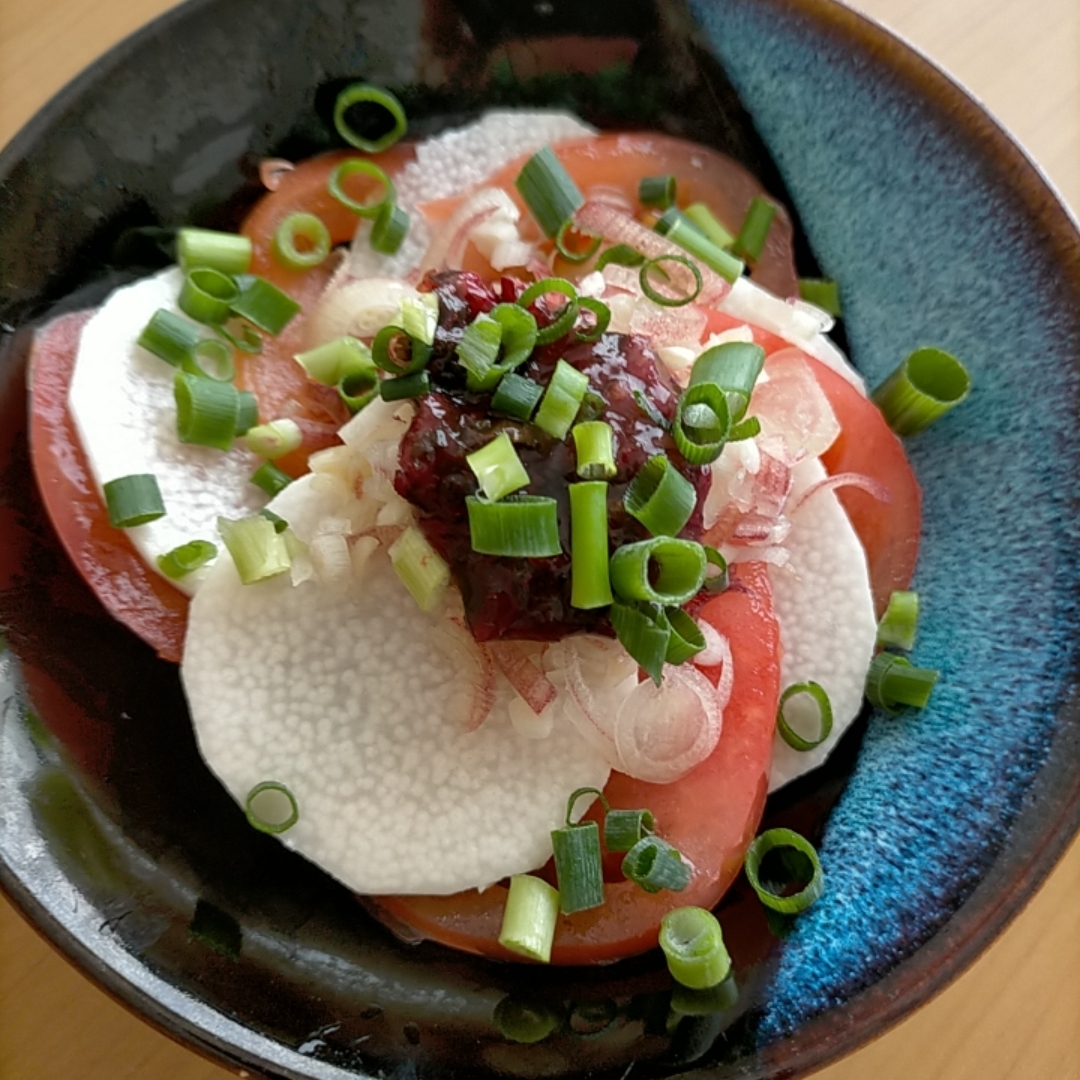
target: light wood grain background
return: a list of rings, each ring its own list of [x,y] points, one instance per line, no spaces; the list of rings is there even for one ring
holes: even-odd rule
[[[1080,1080],[1080,842],[1075,844],[1024,913],[969,971],[923,1009],[870,1045],[815,1075],[822,1080]],[[976,94],[1038,162],[1076,213],[1080,209],[1080,0],[853,0],[852,6],[893,28]],[[0,1080],[219,1080],[231,1074],[170,1041],[110,1000],[41,941],[4,900],[0,899]],[[117,40],[173,4],[165,0],[0,0],[0,146],[62,85]]]

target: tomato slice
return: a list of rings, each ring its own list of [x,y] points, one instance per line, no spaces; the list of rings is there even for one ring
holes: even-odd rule
[[[606,903],[601,907],[559,919],[551,961],[557,964],[586,964],[611,961],[655,948],[660,920],[668,910],[685,905],[714,906],[740,871],[746,847],[753,838],[764,806],[779,690],[779,630],[772,611],[771,590],[764,563],[746,563],[733,568],[731,589],[704,604],[699,614],[730,640],[735,678],[718,745],[710,757],[680,781],[660,786],[613,773],[604,791],[614,808],[650,808],[656,817],[659,835],[675,845],[695,867],[686,891],[649,894],[625,879],[605,885]],[[469,891],[446,897],[400,896],[375,898],[373,907],[389,924],[467,952],[506,959],[515,958],[497,942],[507,890],[501,883],[481,892]],[[719,671],[706,671],[715,683]]]

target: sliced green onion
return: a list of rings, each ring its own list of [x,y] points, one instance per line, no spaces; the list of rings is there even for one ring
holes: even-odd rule
[[[670,430],[670,424],[666,418],[656,407],[646,394],[639,390],[634,390],[633,395],[635,403],[652,424],[666,432]]]
[[[688,601],[701,589],[705,578],[706,560],[702,546],[696,542],[667,536],[656,536],[652,539],[621,545],[610,558],[610,574],[612,587],[623,601],[642,601],[677,607]]]
[[[536,344],[547,344],[561,338],[571,330],[576,320],[578,311],[578,301],[576,287],[567,280],[559,278],[546,278],[534,283],[522,293],[517,302],[520,307],[527,309],[543,297],[553,293],[567,297],[567,303],[561,308],[552,322],[537,331]]]
[[[234,431],[234,436],[241,436],[258,423],[258,403],[254,394],[250,391],[242,390],[237,393],[237,410]]]
[[[779,700],[777,715],[777,730],[786,743],[794,749],[803,752],[811,750],[822,744],[830,736],[833,725],[833,711],[828,694],[817,682],[807,681],[792,684],[784,690]],[[817,717],[818,733],[815,739],[804,738],[793,729],[784,708],[792,698],[807,696],[812,701]]]
[[[673,466],[665,455],[659,454],[648,460],[635,476],[624,492],[624,505],[627,511],[655,536],[675,536],[684,528],[694,510],[697,498],[694,486]]]
[[[493,1013],[493,1023],[501,1035],[509,1041],[524,1044],[540,1042],[558,1028],[562,1021],[562,1015],[559,1010],[545,1003],[524,1000],[508,995],[498,1002]]]
[[[665,210],[674,205],[676,198],[676,178],[672,173],[664,176],[644,177],[639,181],[638,190],[638,199],[644,206],[653,207]]]
[[[405,400],[420,397],[430,392],[431,386],[428,371],[420,371],[413,374],[384,379],[378,383],[378,392],[383,401]]]
[[[619,243],[602,252],[596,263],[596,270],[601,270],[609,264],[632,267],[641,266],[646,260],[643,254],[628,245]]]
[[[518,456],[516,450],[507,433],[503,432],[481,448],[466,455],[466,461],[476,478],[485,497],[492,503],[528,485],[530,478]]]
[[[240,295],[237,286],[232,278],[216,269],[201,267],[188,271],[183,282],[177,304],[183,312],[199,322],[206,324],[221,324],[229,317],[232,302]]]
[[[375,366],[369,348],[355,337],[343,336],[308,351],[296,354],[294,358],[304,369],[309,378],[328,386],[336,386],[343,378],[362,372],[371,371],[373,379]]]
[[[688,906],[668,912],[662,919],[659,935],[659,944],[665,956],[670,974],[679,983],[691,989],[706,989],[722,982],[730,973],[731,961],[723,940],[720,924],[712,913],[702,908]]]
[[[110,524],[117,528],[130,528],[145,524],[165,516],[166,512],[157,480],[153,474],[133,474],[114,479],[102,485]]]
[[[404,297],[400,303],[400,314],[397,324],[411,337],[429,346],[433,344],[440,311],[438,295],[434,293],[422,293],[414,297]]]
[[[339,163],[331,173],[327,182],[328,191],[336,200],[360,216],[367,218],[377,218],[385,206],[394,204],[396,196],[394,186],[386,172],[371,162],[357,158],[350,158]],[[378,187],[375,194],[368,201],[359,201],[348,194],[344,187],[345,181],[355,176],[362,176],[375,181]]]
[[[301,305],[270,282],[260,277],[252,277],[245,284],[239,296],[231,304],[231,313],[246,319],[264,332],[277,336],[299,311]]]
[[[285,456],[299,448],[303,438],[301,429],[295,420],[288,418],[280,418],[270,422],[252,427],[247,432],[244,438],[249,449],[260,456],[272,460]]]
[[[582,401],[578,414],[578,422],[586,423],[599,419],[604,415],[607,405],[603,397],[591,390],[587,390]]]
[[[666,656],[666,663],[674,665],[682,664],[705,649],[706,644],[704,636],[698,623],[685,611],[679,607],[667,607],[665,614],[671,631]]]
[[[708,565],[717,569],[717,573],[713,574],[707,573],[704,587],[706,591],[716,593],[724,591],[728,588],[729,584],[728,564],[723,555],[714,547],[707,545],[702,545]]]
[[[932,347],[924,347],[914,351],[871,395],[891,428],[897,435],[908,436],[920,432],[966,398],[971,388],[970,376],[963,364],[951,353]]]
[[[764,365],[765,353],[761,346],[746,342],[728,342],[706,350],[694,362],[689,382],[689,387],[711,383],[722,389],[727,397],[731,424],[735,425],[743,418],[754,387]]]
[[[531,875],[515,875],[510,878],[508,893],[498,940],[503,947],[526,958],[545,963],[549,961],[560,905],[560,892],[542,879]]]
[[[887,652],[880,652],[872,659],[868,672],[866,683],[866,696],[873,705],[894,714],[906,706],[918,708],[924,708],[928,702],[939,675],[939,671],[915,667],[906,658]]]
[[[371,349],[371,359],[375,366],[391,375],[398,376],[415,374],[424,370],[431,357],[432,347],[412,338],[400,327],[389,325],[380,330],[373,339]]]
[[[502,377],[491,399],[492,410],[522,421],[529,419],[544,393],[544,388],[534,381],[511,372]]]
[[[606,331],[611,321],[611,310],[605,303],[597,299],[589,297],[578,297],[578,309],[591,312],[595,319],[594,327],[587,332],[579,330],[575,332],[575,340],[590,342],[598,341]]]
[[[613,600],[609,576],[608,507],[608,484],[602,479],[569,484],[571,536],[571,605],[582,610],[609,606]]]
[[[158,308],[140,334],[137,343],[150,352],[175,367],[179,366],[190,356],[200,339],[200,334],[198,328],[185,319],[164,308]]]
[[[344,376],[337,385],[339,397],[351,414],[355,414],[368,405],[375,397],[380,396],[381,385],[376,370],[372,364],[371,369]],[[430,387],[430,381],[424,382],[427,377],[426,373],[421,373],[415,376],[406,376],[402,379],[419,381],[420,391],[412,396],[419,396]],[[395,380],[389,379],[385,382],[392,382]]]
[[[261,353],[263,344],[262,339],[254,328],[237,319],[223,324],[218,324],[213,327],[215,333],[224,341],[235,349],[254,355]]]
[[[588,377],[563,360],[559,358],[534,419],[535,424],[554,439],[563,440],[573,424],[588,386]]]
[[[272,239],[271,250],[275,258],[286,268],[294,270],[306,270],[321,264],[329,254],[331,247],[331,238],[328,228],[320,218],[313,214],[305,212],[296,212],[285,217],[278,226]],[[298,241],[304,242],[301,247]]]
[[[466,327],[454,350],[467,374],[467,389],[476,392],[492,389],[501,377],[496,365],[501,345],[503,329],[502,324],[482,313]]]
[[[399,100],[389,91],[364,83],[356,83],[347,87],[339,93],[335,103],[333,118],[335,127],[342,138],[351,145],[370,154],[380,153],[399,141],[407,132],[407,122],[404,110]],[[350,125],[347,117],[348,111],[358,106],[364,106],[378,117],[377,127],[385,130],[374,138],[370,138]]]
[[[515,181],[515,185],[533,216],[548,237],[555,237],[563,223],[572,218],[575,213],[586,201],[550,146],[545,146],[527,161]]]
[[[399,250],[408,232],[410,225],[410,215],[397,204],[388,202],[383,204],[375,218],[370,235],[370,242],[372,249],[381,254],[392,255]]]
[[[759,419],[756,417],[749,417],[736,424],[730,429],[728,441],[735,442],[756,437],[760,432],[761,428]]]
[[[908,651],[914,648],[919,610],[919,593],[912,591],[895,591],[891,593],[887,608],[878,626],[877,643],[880,647],[893,647]]]
[[[628,852],[621,865],[624,877],[640,886],[645,892],[655,893],[663,889],[671,891],[683,891],[691,881],[691,867],[683,861],[680,851],[656,835],[643,836]]]
[[[598,825],[594,820],[552,830],[551,835],[561,911],[565,915],[600,906],[604,903],[602,864]]]
[[[552,557],[562,554],[558,525],[557,503],[553,498],[527,495],[515,495],[494,503],[488,502],[474,496],[466,496],[472,549],[479,553],[499,556],[537,558]]]
[[[571,431],[575,446],[576,464],[577,474],[585,480],[595,480],[608,479],[616,475],[617,470],[614,458],[614,436],[612,426],[604,421],[590,421],[574,425]]]
[[[250,479],[251,483],[258,487],[272,497],[277,494],[292,482],[292,477],[270,462],[265,462],[255,470]]]
[[[563,259],[572,264],[581,264],[587,262],[599,249],[602,243],[602,238],[598,236],[589,236],[590,243],[582,249],[572,249],[567,242],[567,234],[573,230],[572,220],[566,219],[559,228],[555,238],[555,246],[559,254]]]
[[[829,279],[819,279],[801,278],[798,283],[799,294],[802,299],[825,311],[836,318],[842,316],[842,309],[838,283]]]
[[[289,526],[286,520],[267,508],[264,507],[258,511],[259,515],[270,521],[277,533],[281,534],[285,533]],[[287,543],[289,538],[286,538]]]
[[[617,601],[610,608],[609,617],[618,639],[628,653],[653,680],[656,684],[660,685],[671,633],[663,608],[655,604],[640,605],[624,604]]]
[[[174,378],[174,396],[177,412],[177,435],[182,443],[207,446],[226,451],[231,449],[235,436],[239,406],[239,393],[232,383],[216,381],[178,371]]]
[[[730,427],[730,417],[727,397],[719,387],[712,383],[701,383],[688,387],[679,400],[671,432],[677,448],[687,462],[692,465],[704,465],[715,461],[720,455],[726,442]]]
[[[700,201],[686,207],[683,211],[683,216],[717,247],[721,249],[729,248],[734,242],[735,237],[716,217],[708,206]]]
[[[643,838],[653,833],[655,826],[655,818],[649,809],[608,809],[604,821],[604,846],[608,852],[628,852]]]
[[[185,272],[195,268],[211,268],[227,275],[247,273],[252,255],[252,241],[247,236],[192,227],[182,227],[177,231],[176,242],[177,261]]]
[[[496,321],[502,328],[502,357],[497,366],[501,374],[513,371],[528,359],[539,339],[539,333],[535,317],[522,306],[516,303],[501,303],[491,310],[489,317]]]
[[[677,255],[662,255],[643,263],[639,273],[639,281],[642,291],[650,300],[662,306],[672,307],[683,306],[693,302],[701,292],[703,285],[701,273],[697,266],[687,258]],[[659,292],[650,282],[650,274],[654,272],[669,277],[662,267],[666,263],[673,263],[685,266],[692,273],[695,283],[693,292],[676,296]]]
[[[197,342],[193,350],[181,363],[182,369],[190,374],[222,382],[229,382],[235,377],[235,366],[232,350],[222,341],[208,337]]]
[[[274,524],[259,514],[236,520],[231,520],[219,517],[217,521],[219,532],[234,562],[239,578],[245,586],[276,576],[289,570],[292,561],[284,537],[276,531]]]
[[[431,612],[439,605],[450,579],[449,567],[416,526],[408,526],[398,539],[390,546],[388,553],[394,570],[422,611]]]
[[[767,199],[756,195],[751,201],[733,246],[733,250],[736,255],[753,261],[760,258],[768,233],[777,210],[776,205]]]
[[[745,267],[742,261],[727,251],[713,243],[705,234],[679,211],[673,208],[664,213],[654,226],[656,230],[710,268],[727,281],[733,283],[740,277]]]
[[[162,574],[172,580],[178,580],[201,568],[217,555],[217,547],[212,542],[197,539],[179,546],[157,558],[157,565]]]
[[[761,834],[749,845],[744,866],[748,881],[764,905],[772,910],[789,915],[797,914],[809,908],[824,892],[824,877],[816,851],[811,843],[799,834],[784,828],[776,828]],[[783,878],[779,880],[762,880],[762,864],[769,852],[777,852],[771,863],[779,862]],[[781,895],[785,888],[801,882],[806,883],[792,895]]]
[[[299,821],[299,810],[297,801],[287,786],[275,781],[264,781],[250,790],[245,801],[245,810],[248,821],[256,830],[275,835],[285,832]]]

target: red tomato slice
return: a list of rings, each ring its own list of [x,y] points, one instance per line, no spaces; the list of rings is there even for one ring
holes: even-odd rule
[[[551,962],[558,964],[587,964],[610,961],[655,948],[660,920],[667,911],[684,905],[714,906],[740,871],[747,846],[753,838],[764,806],[779,690],[779,631],[772,611],[771,590],[764,563],[746,563],[733,568],[733,587],[706,603],[699,614],[730,639],[735,676],[732,695],[724,714],[722,736],[713,754],[683,779],[668,785],[654,785],[613,773],[604,791],[614,808],[650,808],[656,817],[659,835],[677,847],[695,867],[686,891],[649,894],[625,879],[605,885],[605,906],[559,919]],[[470,891],[447,897],[401,896],[375,898],[374,907],[388,922],[460,950],[505,959],[515,958],[497,943],[507,889],[498,884],[482,892]],[[719,671],[708,673],[716,681]]]

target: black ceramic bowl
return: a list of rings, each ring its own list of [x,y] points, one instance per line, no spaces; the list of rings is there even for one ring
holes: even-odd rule
[[[7,648],[0,656],[0,884],[43,931],[103,985],[159,1025],[213,1056],[274,1076],[327,1078],[537,1076],[647,1076],[773,1077],[797,1075],[851,1049],[918,1004],[970,961],[1032,892],[1080,824],[1076,669],[1080,437],[1076,432],[1080,327],[1080,236],[1029,163],[969,98],[892,38],[827,0],[713,0],[688,5],[637,0],[594,4],[416,0],[393,5],[347,0],[190,0],[117,48],[61,93],[0,157],[0,318],[2,325],[0,616]],[[793,926],[771,922],[741,884],[719,909],[736,967],[737,992],[693,1004],[673,990],[658,954],[591,971],[498,965],[429,945],[405,946],[365,914],[347,890],[248,825],[197,757],[175,671],[105,616],[63,556],[41,509],[27,465],[22,370],[34,326],[56,312],[90,305],[155,263],[154,229],[190,222],[230,226],[257,195],[256,164],[263,155],[301,156],[333,144],[325,106],[338,85],[358,76],[399,90],[420,133],[472,116],[485,104],[566,104],[601,126],[659,128],[714,144],[747,162],[797,213],[804,271],[819,265],[845,290],[845,330],[856,362],[873,383],[914,346],[930,340],[967,357],[977,388],[964,408],[910,446],[926,495],[926,534],[917,579],[927,613],[918,659],[944,673],[931,707],[917,717],[867,716],[827,767],[770,802],[765,824],[793,824],[820,843],[827,895]],[[552,1018],[551,1032],[533,1044],[508,1038],[505,1017],[515,1009]],[[577,38],[588,70],[559,70],[553,34]]]

